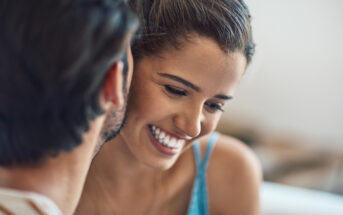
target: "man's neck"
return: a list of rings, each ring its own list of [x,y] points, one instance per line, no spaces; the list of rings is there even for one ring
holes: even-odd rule
[[[89,131],[83,135],[83,143],[71,152],[62,152],[55,158],[51,158],[47,160],[40,166],[35,168],[25,167],[20,167],[8,169],[0,168],[0,187],[4,187],[8,188],[39,193],[53,200],[62,211],[66,215],[72,214],[79,200],[87,173],[91,162],[97,138],[100,130],[96,123],[102,123],[103,117],[100,117],[91,123]],[[101,122],[94,122],[99,120]]]

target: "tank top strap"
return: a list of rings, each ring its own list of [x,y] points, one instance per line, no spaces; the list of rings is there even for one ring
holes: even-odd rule
[[[220,135],[216,132],[215,132],[213,133],[212,133],[209,139],[205,154],[204,158],[202,159],[200,148],[200,144],[199,141],[196,141],[193,146],[194,147],[194,151],[197,168],[199,170],[205,168],[206,168],[209,159],[212,151],[217,140],[219,136]]]
[[[215,132],[210,135],[205,154],[204,159],[202,159],[199,141],[196,141],[193,145],[197,169],[197,174],[193,186],[192,194],[190,204],[187,215],[209,215],[208,202],[208,193],[207,188],[206,171],[210,156],[216,142],[219,136],[219,134]]]
[[[213,133],[212,133],[209,139],[208,144],[206,151],[205,156],[202,162],[205,168],[207,166],[209,158],[210,158],[211,153],[213,150],[215,144],[219,136],[219,133],[215,132]]]
[[[202,158],[201,160],[200,144],[199,141],[196,141],[193,146],[194,150],[195,157],[197,169],[199,170],[200,167],[202,162],[201,163]]]

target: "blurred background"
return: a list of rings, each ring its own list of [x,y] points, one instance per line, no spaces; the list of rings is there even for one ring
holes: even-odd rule
[[[253,28],[257,51],[252,63],[235,95],[235,99],[226,105],[225,112],[218,127],[219,131],[236,136],[251,146],[256,152],[262,163],[265,180],[293,186],[329,192],[343,195],[343,57],[341,53],[343,49],[343,0],[246,0],[253,17]]]

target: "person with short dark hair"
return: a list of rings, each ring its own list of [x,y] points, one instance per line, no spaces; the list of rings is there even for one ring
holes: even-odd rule
[[[214,132],[222,113],[224,104],[233,99],[234,93],[252,58],[255,48],[252,36],[250,12],[243,0],[130,0],[131,5],[142,20],[141,30],[132,46],[135,67],[129,99],[126,123],[119,135],[103,148],[92,164],[79,205],[76,211],[79,215],[108,214],[191,215],[223,214],[236,215],[259,215],[259,185],[261,181],[261,171],[258,160],[252,151],[240,141],[232,137]]]
[[[127,87],[132,71],[123,68],[123,62],[130,53],[129,47],[132,35],[138,25],[137,17],[128,7],[124,0],[30,0],[0,0],[0,214],[72,214],[79,199],[88,170],[95,153],[100,147],[97,140],[107,112],[111,110],[120,113],[124,107]],[[124,114],[118,114],[112,120],[118,130],[123,122]]]

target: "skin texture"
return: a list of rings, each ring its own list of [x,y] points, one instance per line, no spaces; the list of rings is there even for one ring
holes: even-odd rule
[[[159,56],[145,56],[136,64],[129,101],[127,122],[118,137],[105,146],[96,158],[90,170],[82,197],[76,214],[186,214],[188,208],[196,170],[193,151],[191,147],[194,140],[200,140],[202,152],[206,148],[208,135],[215,129],[222,112],[217,108],[230,101],[221,99],[217,95],[232,97],[246,67],[246,61],[244,55],[238,52],[224,53],[215,42],[207,38],[194,35],[178,49],[170,48]],[[220,136],[211,157],[208,173],[208,182],[210,205],[210,214],[226,214],[249,215],[258,214],[258,193],[261,177],[259,164],[252,152],[240,142],[230,137]],[[153,145],[149,136],[149,125],[154,125],[185,141],[181,149],[173,155],[166,155],[162,153]],[[176,76],[186,80],[196,86],[197,90],[171,78]],[[173,93],[175,89],[183,95]]]

